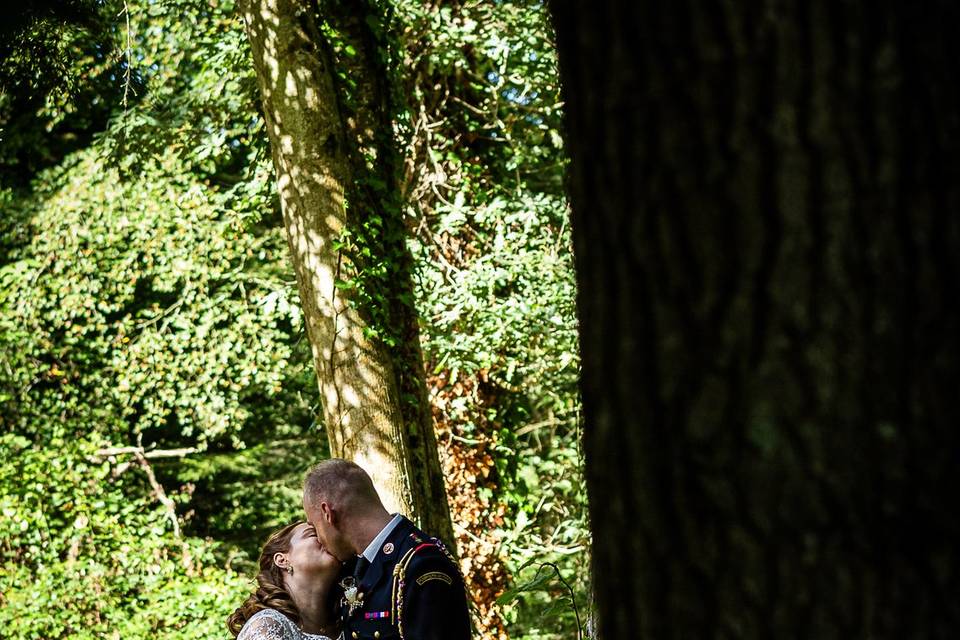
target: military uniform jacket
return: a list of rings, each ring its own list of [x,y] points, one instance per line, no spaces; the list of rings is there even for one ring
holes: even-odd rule
[[[354,577],[359,589],[355,596],[341,600],[340,611],[345,640],[470,640],[470,623],[465,588],[459,569],[440,542],[418,529],[407,518],[403,518],[383,543],[372,562]]]

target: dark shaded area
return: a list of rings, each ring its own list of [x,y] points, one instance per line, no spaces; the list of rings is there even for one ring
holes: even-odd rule
[[[13,49],[9,41],[33,25],[37,20],[51,19],[62,23],[89,27],[99,24],[96,11],[98,3],[87,0],[25,0],[7,7],[4,23],[0,27],[0,35],[3,39],[3,43],[0,47],[0,53],[7,57]]]
[[[239,551],[246,555],[245,561],[255,564],[261,545],[271,532],[301,517],[300,496],[303,476],[315,460],[329,457],[328,448],[314,437],[300,437],[258,443],[244,450],[218,452],[157,465],[157,474],[167,486],[178,487],[189,495],[189,509],[185,515],[184,530],[186,534],[226,543],[222,550],[234,555]],[[271,514],[272,518],[265,518],[263,514]]]
[[[70,152],[87,146],[95,133],[105,128],[111,112],[119,103],[123,88],[119,80],[125,64],[116,54],[114,40],[117,29],[116,3],[87,0],[69,0],[62,2],[26,1],[7,7],[0,31],[0,186],[25,188],[38,172],[60,162]],[[106,64],[106,73],[97,73],[94,68]],[[131,78],[136,94],[139,78]],[[73,108],[64,109],[68,101]]]
[[[584,439],[594,541],[595,584],[602,634],[606,638],[952,637],[960,621],[957,543],[960,527],[952,493],[960,481],[957,388],[960,377],[958,279],[960,186],[952,178],[960,165],[957,6],[819,2],[700,7],[674,3],[560,2],[553,3],[565,96],[583,363]]]

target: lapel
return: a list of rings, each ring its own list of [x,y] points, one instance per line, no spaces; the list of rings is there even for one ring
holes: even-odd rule
[[[340,578],[345,578],[345,577],[354,575],[354,572],[358,561],[358,557],[354,557],[344,562],[341,568],[340,574]]]
[[[409,536],[414,527],[411,521],[404,516],[378,550],[374,559],[366,570],[361,580],[360,589],[363,593],[368,593],[376,587],[389,568],[392,575],[392,569],[402,554],[405,541]],[[385,554],[383,550],[388,543],[393,545],[393,551],[389,554]]]

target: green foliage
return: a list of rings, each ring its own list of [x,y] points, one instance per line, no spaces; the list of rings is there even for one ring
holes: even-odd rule
[[[530,412],[570,412],[576,408],[573,393],[577,381],[576,334],[574,299],[575,292],[568,235],[565,228],[566,208],[564,201],[550,195],[525,193],[511,198],[499,197],[475,207],[441,205],[437,210],[435,234],[454,236],[472,235],[476,256],[467,260],[465,268],[421,270],[423,311],[431,321],[427,324],[431,345],[446,358],[437,364],[457,371],[489,369],[497,382],[508,388],[524,388],[536,401]],[[416,244],[419,252],[425,251],[424,245]]]
[[[413,98],[409,108],[409,120],[398,125],[405,136],[426,138],[410,170],[418,172],[437,197],[415,200],[422,207],[460,197],[469,202],[483,202],[506,193],[517,195],[526,189],[561,196],[563,169],[567,159],[562,150],[560,94],[552,32],[546,5],[538,0],[519,0],[430,8],[422,3],[405,0],[396,2],[397,10],[408,24],[407,57],[404,66],[404,94]]]
[[[98,442],[55,438],[42,448],[33,447],[26,438],[8,434],[0,436],[0,484],[4,489],[0,501],[3,570],[0,575],[4,604],[0,609],[0,626],[9,638],[69,638],[150,637],[157,632],[181,638],[221,637],[224,619],[246,582],[230,571],[218,567],[212,544],[191,538],[179,545],[166,534],[165,514],[144,497],[135,477],[111,478],[111,466],[94,458]]]
[[[228,439],[237,446],[250,413],[242,398],[254,394],[268,398],[280,392],[290,353],[287,343],[295,316],[283,317],[262,302],[277,290],[286,293],[284,284],[260,264],[281,264],[285,249],[277,232],[256,237],[212,204],[201,185],[157,167],[132,186],[124,183],[91,153],[70,159],[71,169],[50,174],[48,188],[38,189],[34,218],[27,223],[39,231],[17,260],[3,267],[0,277],[11,286],[4,299],[16,324],[30,336],[30,347],[21,344],[18,352],[32,361],[32,369],[21,372],[43,382],[18,397],[19,414],[26,416],[50,414],[53,402],[79,409],[97,388],[96,403],[106,422],[92,428],[114,432],[118,423],[127,424],[131,434],[171,443],[187,438],[193,445]],[[245,267],[250,256],[257,258],[256,268]],[[277,344],[278,349],[264,350],[261,346]]]
[[[562,181],[565,159],[561,135],[559,87],[549,19],[543,2],[519,1],[430,9],[421,3],[398,2],[396,6],[410,26],[402,81],[411,100],[401,134],[415,159],[410,169],[411,213],[419,231],[411,246],[418,266],[418,298],[428,370],[449,372],[452,380],[482,376],[493,389],[493,401],[478,406],[465,397],[454,400],[451,421],[464,426],[458,436],[469,439],[473,431],[495,424],[499,499],[508,505],[506,522],[495,531],[504,561],[515,582],[505,602],[509,633],[515,638],[567,638],[576,636],[576,617],[562,582],[544,579],[526,587],[528,566],[550,562],[573,588],[581,610],[589,603],[586,503],[579,448],[579,365],[572,252]]]
[[[536,567],[536,571],[531,579],[504,592],[498,599],[498,603],[502,605],[509,605],[518,600],[523,592],[533,592],[537,591],[548,592],[552,581],[556,580],[567,592],[560,598],[554,598],[545,615],[558,611],[564,611],[568,608],[573,611],[575,623],[575,630],[578,638],[582,638],[584,632],[583,621],[580,616],[576,595],[568,580],[564,578],[557,564],[550,562],[540,562]],[[534,565],[537,561],[531,560],[518,568],[516,574],[518,579],[522,572]]]
[[[28,187],[12,182],[0,194],[0,433],[0,493],[2,554],[0,624],[16,638],[223,637],[225,616],[248,594],[251,563],[267,531],[298,516],[298,486],[304,469],[325,452],[325,440],[317,437],[315,380],[278,213],[245,40],[230,7],[184,2],[131,6],[131,60],[135,63],[126,110],[121,105],[126,77],[106,70],[77,92],[58,94],[23,131],[4,139],[2,158],[14,158],[34,171]],[[149,459],[151,470],[175,509],[180,538],[146,471],[129,455],[103,456],[98,449],[140,445],[148,449],[188,449],[186,457]],[[52,131],[83,131],[73,144],[30,146],[29,140],[47,140]],[[85,41],[73,51],[72,68],[81,76],[91,69]],[[92,118],[96,101],[113,111],[109,121]],[[126,28],[113,30],[115,52],[126,47]]]
[[[138,638],[159,630],[183,629],[184,637],[200,637],[198,628],[222,631],[207,618],[213,614],[222,622],[225,607],[245,591],[232,573],[216,567],[227,554],[250,556],[268,529],[296,516],[299,478],[311,459],[299,454],[313,414],[300,395],[314,392],[308,353],[299,347],[300,315],[291,283],[281,278],[286,250],[278,229],[252,232],[212,203],[204,188],[183,174],[164,173],[162,164],[133,183],[120,181],[96,153],[84,152],[43,177],[27,207],[16,213],[18,230],[28,236],[0,269],[2,428],[16,434],[3,443],[12,449],[3,455],[3,509],[12,530],[3,532],[10,581],[3,588],[10,615],[23,615],[25,607],[47,604],[33,593],[40,588],[52,599],[49,612],[17,627],[24,637],[75,637],[76,629],[87,628],[94,638],[108,629],[126,628]],[[199,452],[179,463],[155,463],[157,474],[177,504],[190,504],[192,516],[183,518],[185,532],[233,543],[225,547],[187,537],[191,567],[184,567],[169,527],[136,466],[113,478],[109,463],[90,461],[97,447],[142,443],[163,447],[192,447]],[[129,555],[134,568],[116,564],[116,556]],[[273,442],[282,436],[297,442],[280,448]],[[61,617],[63,600],[76,617]],[[41,581],[23,581],[33,571]]]
[[[501,390],[497,404],[480,408],[465,402],[455,403],[453,419],[466,424],[463,435],[469,437],[478,411],[499,427],[496,461],[501,481],[501,497],[509,507],[507,521],[498,533],[508,569],[519,582],[525,565],[552,561],[575,588],[581,607],[587,601],[587,547],[586,496],[582,481],[579,436],[578,365],[573,276],[564,202],[550,195],[528,195],[508,200],[497,199],[476,207],[440,207],[436,233],[454,236],[472,233],[479,252],[458,269],[450,265],[421,271],[421,310],[425,317],[425,349],[435,371],[450,370],[454,376],[473,376],[480,371],[488,371],[488,379]],[[550,638],[573,632],[575,615],[571,606],[556,607],[559,583],[542,581],[508,598],[512,637]],[[426,245],[416,244],[420,264],[427,264]]]
[[[224,638],[223,620],[248,592],[251,562],[267,531],[298,516],[301,471],[325,453],[314,374],[282,231],[267,140],[243,28],[231,2],[170,1],[117,3],[93,3],[98,28],[49,23],[58,67],[70,81],[33,100],[22,82],[0,96],[0,167],[0,499],[0,626],[19,638]],[[495,392],[489,404],[454,403],[452,418],[465,433],[494,425],[498,500],[508,505],[508,516],[495,532],[516,587],[526,585],[533,566],[552,561],[582,607],[587,599],[585,495],[580,474],[578,366],[570,240],[562,188],[563,157],[555,61],[545,7],[532,1],[433,7],[409,0],[396,0],[366,23],[387,78],[388,137],[357,141],[359,164],[351,235],[340,239],[359,269],[342,282],[366,299],[378,340],[402,344],[396,305],[418,307],[428,370],[462,377],[486,376]],[[507,608],[512,638],[571,638],[576,626],[572,608],[551,606],[568,595],[553,578],[520,590]],[[190,449],[184,457],[150,458],[150,468],[175,508],[180,537],[147,474],[129,455],[98,455],[103,448],[140,445],[149,449]],[[365,49],[326,24],[339,67],[344,110],[358,109],[359,79],[344,71]],[[414,271],[417,290],[385,295],[397,273]]]

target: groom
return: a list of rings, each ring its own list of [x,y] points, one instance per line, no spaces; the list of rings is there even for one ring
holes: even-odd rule
[[[307,519],[315,528],[320,541],[330,553],[343,562],[356,562],[353,572],[341,582],[346,591],[341,612],[346,640],[359,639],[386,640],[470,640],[470,626],[465,587],[457,566],[440,542],[417,528],[405,516],[389,514],[384,507],[368,474],[356,464],[342,459],[330,459],[320,463],[308,472],[304,486],[303,504]]]

